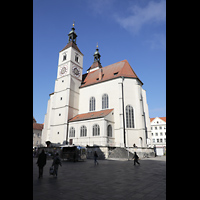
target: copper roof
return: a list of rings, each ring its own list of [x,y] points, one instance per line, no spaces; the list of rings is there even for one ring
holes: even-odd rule
[[[115,109],[105,109],[107,110],[95,111],[97,112],[92,112],[81,114],[76,115],[76,116],[69,120],[69,122],[80,121],[93,119],[98,118],[102,118],[106,116],[112,111]]]
[[[137,79],[143,84],[134,71],[130,65],[127,60],[122,60],[122,61],[112,64],[102,68],[96,70],[83,75],[82,84],[80,87],[81,88],[98,83],[113,79],[124,76],[125,77],[131,78],[135,78]],[[102,75],[101,79],[99,79],[100,72]]]

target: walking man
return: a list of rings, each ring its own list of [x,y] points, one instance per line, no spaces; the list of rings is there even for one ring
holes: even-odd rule
[[[138,161],[139,158],[137,154],[136,153],[135,151],[134,154],[134,158],[133,156],[134,160],[134,166],[136,162],[137,164],[141,165],[140,164]]]
[[[38,165],[39,169],[39,177],[37,178],[42,178],[43,176],[43,168],[46,164],[46,155],[44,151],[44,148],[40,154],[39,153],[38,159],[36,164]]]
[[[100,164],[97,162],[97,158],[98,156],[96,150],[94,153],[94,164],[96,165]]]
[[[59,165],[62,166],[61,161],[61,160],[58,153],[56,153],[56,155],[53,160],[52,166],[54,166],[54,174],[57,178],[58,173],[58,169]]]

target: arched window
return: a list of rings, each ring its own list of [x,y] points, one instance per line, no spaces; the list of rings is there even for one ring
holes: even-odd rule
[[[99,136],[100,134],[100,126],[98,124],[94,124],[96,125],[93,125],[93,136]]]
[[[108,137],[112,137],[112,126],[110,125],[108,125],[107,130],[107,135]]]
[[[134,111],[132,106],[128,105],[126,107],[126,127],[129,128],[134,128]]]
[[[87,130],[86,126],[82,125],[84,126],[81,126],[80,133],[80,137],[86,137],[87,135]]]
[[[89,111],[95,111],[95,97],[91,97],[90,100]]]
[[[73,127],[70,128],[69,137],[75,137],[75,128]]]
[[[105,93],[102,97],[102,109],[105,109],[109,107],[108,100],[108,95],[106,94]]]

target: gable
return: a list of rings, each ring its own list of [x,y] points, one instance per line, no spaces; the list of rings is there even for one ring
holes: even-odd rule
[[[166,117],[158,117],[154,118],[150,118],[151,125],[154,125],[166,123]]]

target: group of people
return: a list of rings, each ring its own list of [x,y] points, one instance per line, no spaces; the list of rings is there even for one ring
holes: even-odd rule
[[[44,148],[40,154],[39,153],[38,159],[36,164],[38,165],[39,171],[39,177],[38,177],[39,179],[43,177],[43,168],[46,164],[46,155],[44,151]],[[58,153],[56,153],[55,158],[54,156],[52,166],[54,169],[54,170],[53,174],[56,178],[58,174],[58,169],[59,165],[62,166],[61,160]]]
[[[38,159],[36,164],[38,165],[39,171],[39,177],[38,177],[39,179],[43,177],[43,168],[46,164],[46,155],[44,151],[44,148],[40,154],[39,153]],[[56,153],[55,158],[54,156],[52,166],[54,169],[53,175],[57,177],[58,173],[59,164],[61,167],[62,165],[61,160],[58,153]],[[138,161],[139,158],[136,152],[134,152],[134,157],[133,155],[134,161],[134,166],[136,163],[140,165],[140,163]],[[99,164],[97,160],[98,156],[97,152],[95,150],[94,155],[94,164],[97,165]]]

